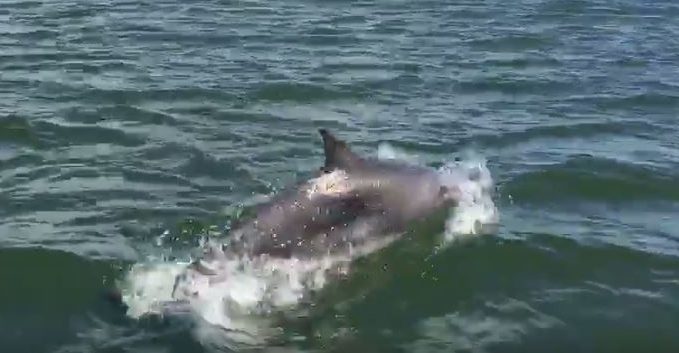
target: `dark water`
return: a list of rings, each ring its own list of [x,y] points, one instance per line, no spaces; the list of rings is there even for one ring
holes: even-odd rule
[[[316,128],[333,129],[365,153],[384,141],[434,164],[466,148],[484,155],[498,187],[495,202],[501,217],[499,232],[431,254],[426,237],[364,260],[350,279],[331,285],[312,316],[287,328],[297,336],[278,343],[275,351],[392,352],[679,352],[679,68],[679,4],[669,0],[569,1],[196,1],[4,0],[0,7],[0,338],[1,352],[200,352],[208,350],[180,324],[150,320],[134,321],[102,299],[101,292],[155,247],[153,239],[167,229],[176,238],[174,246],[190,242],[209,225],[222,228],[229,216],[228,207],[286,184],[316,168],[322,159]]]

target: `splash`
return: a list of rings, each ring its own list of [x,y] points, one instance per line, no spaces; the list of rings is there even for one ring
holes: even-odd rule
[[[492,231],[499,221],[499,213],[492,199],[494,183],[485,159],[470,152],[466,158],[447,163],[439,168],[439,174],[442,181],[445,185],[457,186],[460,191],[460,201],[446,221],[444,241],[449,242],[458,239],[462,236],[483,234]]]
[[[457,188],[460,192],[460,198],[458,206],[453,209],[450,216],[446,221],[446,229],[443,240],[446,244],[467,235],[477,235],[492,232],[499,220],[499,213],[492,199],[494,184],[490,171],[487,167],[487,161],[482,157],[468,150],[463,157],[446,163],[438,169],[442,183],[452,188]],[[378,148],[377,154],[379,159],[395,159],[407,161],[411,163],[418,163],[418,156],[410,154],[406,151],[398,149],[387,143],[381,143]]]
[[[346,274],[353,260],[372,253],[386,246],[399,237],[394,235],[352,250],[350,254],[343,256],[326,257],[318,260],[276,259],[264,256],[256,258],[227,258],[216,244],[207,243],[207,248],[217,253],[188,266],[192,261],[176,262],[157,261],[137,264],[130,270],[120,285],[123,300],[128,307],[128,317],[139,318],[150,314],[161,315],[180,315],[188,318],[195,324],[194,334],[205,346],[226,347],[233,349],[263,345],[282,334],[280,318],[304,309],[305,304],[309,303],[314,292],[320,290],[335,276]],[[497,223],[498,214],[491,197],[493,182],[484,159],[472,156],[463,160],[448,163],[439,168],[439,176],[444,184],[457,187],[460,192],[460,201],[446,221],[444,240],[449,242],[463,235],[474,235],[483,233],[483,225]],[[310,190],[319,194],[342,192],[345,188],[343,174],[326,174],[310,183]],[[402,151],[397,152],[387,145],[380,150],[377,158],[415,159]]]
[[[123,300],[128,306],[127,316],[138,318],[148,315],[160,315],[183,316],[195,323],[194,334],[205,346],[226,347],[232,349],[247,348],[265,344],[279,337],[282,333],[275,318],[279,314],[294,314],[312,293],[322,288],[332,277],[346,274],[351,261],[384,247],[396,239],[396,234],[357,249],[345,256],[327,256],[318,260],[280,259],[263,256],[255,258],[244,257],[227,259],[217,256],[212,260],[199,260],[200,271],[194,270],[188,262],[144,264],[135,265],[120,286]]]

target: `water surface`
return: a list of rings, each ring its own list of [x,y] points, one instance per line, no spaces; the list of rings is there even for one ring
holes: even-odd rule
[[[223,229],[233,212],[232,207],[306,176],[323,161],[316,130],[321,126],[335,131],[363,153],[373,153],[382,141],[434,165],[469,149],[486,158],[497,188],[494,200],[502,219],[497,233],[435,252],[426,233],[359,263],[352,277],[329,286],[308,318],[288,324],[286,338],[271,351],[374,352],[531,352],[558,351],[603,352],[679,352],[679,220],[679,123],[679,5],[670,0],[568,1],[552,0],[484,1],[133,1],[9,0],[0,5],[0,342],[5,352],[211,352],[183,323],[132,319],[102,299],[99,294],[134,263],[181,248],[191,248],[206,228]]]

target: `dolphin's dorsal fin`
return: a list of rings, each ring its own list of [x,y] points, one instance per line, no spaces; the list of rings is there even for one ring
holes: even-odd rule
[[[336,138],[335,136],[325,129],[318,129],[323,139],[325,158],[325,165],[321,169],[325,172],[330,172],[335,169],[341,169],[348,170],[358,166],[362,163],[362,158],[352,152],[345,142]]]

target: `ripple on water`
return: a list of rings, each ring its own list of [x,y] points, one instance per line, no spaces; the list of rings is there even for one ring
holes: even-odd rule
[[[129,147],[140,146],[145,143],[145,138],[141,136],[130,133],[122,129],[101,126],[90,124],[79,124],[69,123],[65,121],[58,122],[54,119],[50,121],[37,121],[33,124],[36,132],[46,147],[54,147],[68,145],[85,145],[110,144]]]
[[[554,144],[558,144],[560,139],[583,139],[591,137],[595,137],[629,135],[635,136],[644,132],[656,130],[661,131],[660,127],[644,121],[633,120],[627,121],[620,119],[616,121],[584,121],[567,124],[551,125],[546,123],[539,126],[532,126],[522,130],[519,128],[524,124],[516,123],[517,128],[508,129],[508,131],[484,134],[481,133],[467,139],[460,139],[459,145],[472,144],[495,148],[509,147],[516,144],[522,144],[541,139],[549,140]],[[487,129],[493,129],[491,125]]]
[[[448,352],[452,350],[466,350],[487,349],[500,346],[504,344],[520,342],[530,335],[541,334],[537,332],[563,325],[559,320],[536,310],[526,303],[515,300],[509,299],[503,303],[486,303],[483,309],[478,312],[466,313],[451,313],[444,316],[428,318],[419,322],[417,328],[419,334],[417,339],[404,345],[409,351],[418,352]]]

